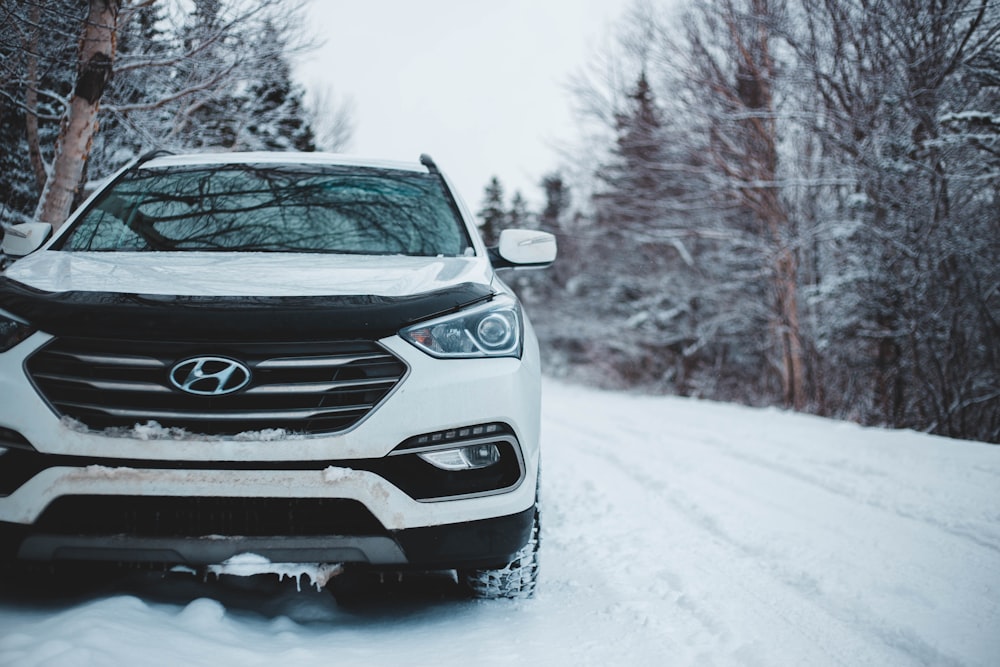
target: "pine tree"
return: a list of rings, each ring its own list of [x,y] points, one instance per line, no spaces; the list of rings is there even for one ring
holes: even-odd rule
[[[529,209],[526,201],[520,191],[515,191],[511,200],[511,204],[506,217],[506,227],[511,228],[529,228],[533,226],[533,216]]]
[[[538,222],[541,230],[551,233],[558,234],[569,211],[571,204],[569,190],[561,174],[554,172],[543,177],[541,184],[545,199],[545,203]]]
[[[246,120],[245,132],[241,133],[239,140],[240,148],[250,150],[279,150],[314,151],[316,147],[313,134],[303,102],[303,92],[293,81],[291,69],[283,52],[285,48],[280,48],[249,86],[241,113]],[[268,46],[273,49],[277,46],[281,47],[284,38],[274,25],[273,20],[264,22],[264,30],[259,41],[262,48]]]
[[[185,50],[194,56],[185,60],[179,68],[181,86],[195,86],[200,82],[217,78],[219,73],[227,70],[238,71],[243,54],[245,37],[239,33],[227,33],[222,29],[226,19],[223,15],[224,6],[221,0],[195,0],[194,9],[182,30],[182,39]],[[181,111],[176,121],[175,135],[182,138],[183,145],[189,148],[230,150],[238,148],[238,139],[240,132],[240,109],[246,103],[241,93],[238,79],[223,77],[218,84],[199,92]]]
[[[580,255],[580,240],[571,227],[571,199],[569,189],[562,175],[556,171],[543,177],[540,183],[544,197],[544,205],[538,217],[538,226],[540,230],[554,234],[557,239],[559,260],[550,268],[545,271],[545,275],[533,279],[536,286],[536,290],[550,297],[556,294],[556,288],[565,287],[566,283],[576,271],[575,266]]]
[[[673,207],[675,197],[683,191],[675,169],[669,168],[681,159],[672,156],[672,142],[658,101],[645,69],[641,69],[624,98],[626,104],[613,115],[615,140],[608,159],[596,172],[599,186],[593,197],[594,218],[585,243],[567,243],[576,263],[603,268],[598,273],[565,279],[568,288],[593,302],[592,313],[601,321],[606,348],[597,354],[608,357],[622,384],[639,383],[670,387],[681,393],[687,392],[685,374],[675,371],[694,337],[688,305],[692,279],[696,277],[688,265],[690,258],[682,238],[689,233]]]
[[[642,230],[656,224],[666,192],[664,175],[660,167],[666,158],[661,113],[644,69],[638,77],[634,89],[627,95],[627,107],[615,114],[616,142],[612,150],[611,161],[598,172],[597,176],[604,184],[604,188],[595,199],[598,223],[603,226],[623,230]]]
[[[487,246],[494,246],[498,241],[500,233],[505,226],[507,218],[507,213],[504,202],[504,192],[503,187],[498,177],[493,176],[485,188],[482,203],[478,213],[480,233]]]

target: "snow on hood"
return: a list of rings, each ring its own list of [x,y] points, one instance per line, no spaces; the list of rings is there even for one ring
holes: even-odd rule
[[[154,252],[86,252],[40,251],[16,261],[5,273],[7,277],[39,290],[50,292],[78,291],[191,296],[327,296],[360,294],[393,297],[422,293],[470,282],[489,284],[492,277],[488,262],[484,258],[444,257],[373,256],[285,253]]]

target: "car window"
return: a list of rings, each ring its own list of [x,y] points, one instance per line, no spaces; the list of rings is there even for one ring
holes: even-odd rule
[[[457,256],[469,253],[470,239],[438,175],[387,169],[278,165],[241,164],[172,168],[144,168],[129,174],[96,201],[60,240],[59,249],[89,251],[132,251],[165,250],[297,252]]]

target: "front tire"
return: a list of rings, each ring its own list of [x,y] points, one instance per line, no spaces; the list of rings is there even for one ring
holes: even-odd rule
[[[532,528],[529,542],[519,550],[512,561],[498,568],[458,570],[459,580],[470,592],[475,599],[525,599],[533,597],[535,592],[539,566],[540,534],[540,512],[536,501]]]

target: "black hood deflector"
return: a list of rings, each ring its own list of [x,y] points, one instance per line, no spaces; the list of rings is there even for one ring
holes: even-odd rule
[[[478,302],[488,300],[495,294],[487,284],[465,283],[426,293],[397,297],[361,295],[272,297],[151,295],[110,292],[45,292],[0,275],[0,308],[25,320],[44,332],[58,336],[153,340],[307,341],[362,338],[372,340],[391,335],[407,325],[458,310]]]

